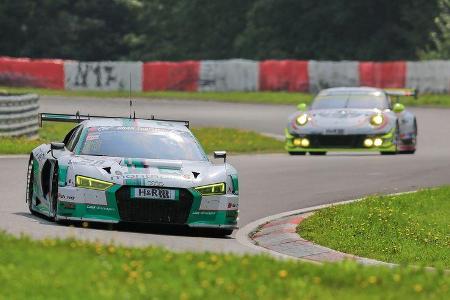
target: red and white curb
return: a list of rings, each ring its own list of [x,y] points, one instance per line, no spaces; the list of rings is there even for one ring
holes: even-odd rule
[[[363,198],[358,199],[300,209],[279,214],[260,219],[248,224],[240,229],[236,234],[236,240],[240,243],[255,250],[280,258],[300,259],[301,260],[315,263],[328,262],[336,262],[346,260],[352,260],[365,265],[377,265],[396,266],[396,264],[388,263],[344,253],[325,247],[316,244],[310,241],[303,239],[296,231],[297,226],[316,211],[327,207],[346,204],[362,200]],[[397,193],[392,195],[411,193],[410,191],[405,193]]]

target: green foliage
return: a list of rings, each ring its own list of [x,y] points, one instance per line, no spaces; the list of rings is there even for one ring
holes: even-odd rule
[[[369,299],[444,299],[449,291],[450,277],[442,272],[434,272],[404,268],[368,267],[349,262],[337,264],[318,265],[288,260],[278,260],[265,256],[239,256],[231,254],[197,253],[176,253],[158,248],[127,248],[112,244],[106,245],[76,240],[63,240],[45,239],[41,241],[33,241],[26,237],[16,238],[0,232],[0,299],[192,299]]]
[[[420,51],[419,55],[421,59],[450,59],[450,0],[439,0],[440,11],[440,15],[436,18],[435,17],[436,30],[431,33],[432,44],[424,50]]]
[[[450,268],[450,238],[449,231],[450,205],[450,185],[437,189],[428,189],[413,193],[395,196],[388,196],[370,197],[362,201],[346,205],[335,206],[319,211],[299,225],[298,230],[301,236],[322,245],[344,252],[395,263],[443,267]]]
[[[193,128],[193,132],[203,146],[206,152],[210,154],[215,150],[225,150],[234,153],[271,152],[279,152],[283,150],[283,143],[273,138],[264,136],[255,132],[226,128],[214,128],[207,127],[203,128]],[[74,125],[69,123],[48,123],[44,122],[43,127],[39,131],[40,138],[35,140],[31,140],[24,138],[0,138],[0,154],[29,154],[33,149],[41,144],[56,141],[62,141],[65,136]]]
[[[448,3],[448,0],[402,0],[398,1],[384,0],[375,1],[333,0],[168,0],[45,0],[41,1],[25,0],[5,0],[0,3],[0,55],[66,58],[84,60],[115,60],[119,59],[150,60],[221,59],[240,57],[255,59],[282,58],[336,60],[343,59],[370,60],[416,59],[418,52],[441,47],[430,44],[430,32],[439,32],[448,27],[446,23],[435,24],[434,19],[441,14],[448,12],[437,2]],[[448,34],[444,34],[439,40],[441,44],[447,44]]]

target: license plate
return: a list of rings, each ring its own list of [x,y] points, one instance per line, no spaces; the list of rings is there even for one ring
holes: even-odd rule
[[[175,190],[170,189],[152,188],[132,188],[131,191],[131,198],[143,198],[147,199],[164,200],[177,200],[177,191]]]
[[[325,134],[334,135],[343,135],[344,133],[344,129],[326,129],[325,132]]]

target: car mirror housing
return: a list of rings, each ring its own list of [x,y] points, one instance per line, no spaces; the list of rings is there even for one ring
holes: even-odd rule
[[[405,106],[403,104],[399,103],[395,103],[393,107],[393,111],[396,113],[400,113],[404,111],[405,110]]]
[[[307,109],[307,105],[305,103],[301,103],[297,105],[297,109],[300,111],[306,111]]]
[[[225,151],[214,151],[214,157],[215,159],[219,158],[223,158],[225,164],[226,160],[227,152]]]
[[[65,148],[65,144],[61,142],[51,142],[50,146],[51,150],[63,150]]]

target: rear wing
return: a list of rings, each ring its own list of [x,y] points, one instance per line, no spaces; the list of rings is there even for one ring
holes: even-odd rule
[[[39,113],[39,124],[42,128],[42,121],[55,122],[63,122],[80,123],[87,120],[96,119],[121,119],[144,120],[150,120],[168,122],[172,122],[181,123],[189,129],[189,121],[183,120],[161,119],[156,118],[152,115],[150,119],[142,118],[136,118],[135,116],[128,118],[124,117],[108,116],[86,115],[82,115],[78,112],[75,114],[65,114],[43,113]]]
[[[390,96],[396,97],[396,101],[397,100],[402,96],[414,97],[414,99],[417,99],[418,97],[418,90],[416,89],[384,89],[385,93]]]

